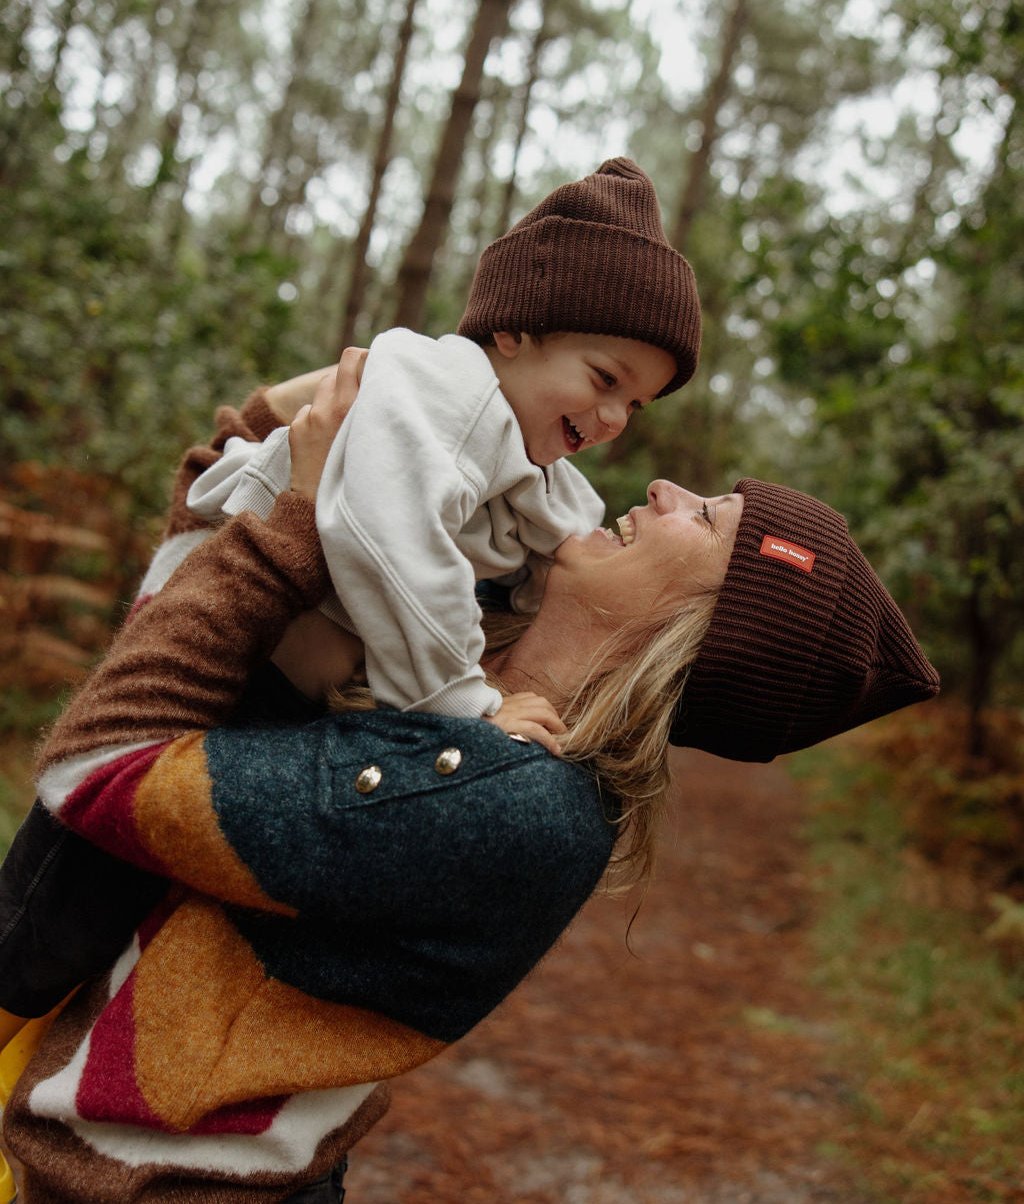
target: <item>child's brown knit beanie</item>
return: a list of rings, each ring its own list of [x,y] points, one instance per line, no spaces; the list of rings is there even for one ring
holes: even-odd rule
[[[627,158],[614,158],[583,179],[558,188],[500,238],[485,249],[477,267],[468,302],[456,332],[479,343],[502,331],[539,335],[560,332],[604,334],[635,339],[667,350],[677,362],[677,373],[659,396],[674,391],[690,379],[696,369],[701,337],[700,305],[693,272],[688,262],[666,240],[654,187],[642,170]]]
[[[805,747],[904,706],[933,697],[939,691],[939,677],[919,647],[905,619],[851,537],[844,518],[822,502],[791,489],[745,478],[733,488],[745,498],[735,546],[707,635],[690,670],[670,735],[670,742],[742,761],[771,761],[776,755]]]

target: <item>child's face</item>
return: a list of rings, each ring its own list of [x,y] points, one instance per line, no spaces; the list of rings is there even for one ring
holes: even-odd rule
[[[653,399],[676,374],[676,362],[667,351],[632,339],[607,335],[566,333],[548,335],[540,342],[532,336],[497,333],[490,357],[502,389],[518,420],[529,459],[541,467],[582,449],[614,439],[624,429],[631,413]]]

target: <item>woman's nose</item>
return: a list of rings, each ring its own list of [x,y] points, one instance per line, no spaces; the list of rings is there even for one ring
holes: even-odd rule
[[[663,479],[658,479],[650,483],[647,490],[648,500],[659,513],[667,513],[685,504],[698,504],[703,500],[697,495],[693,494],[670,481]]]

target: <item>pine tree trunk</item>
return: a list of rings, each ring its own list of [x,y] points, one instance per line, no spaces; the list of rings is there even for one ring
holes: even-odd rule
[[[29,55],[26,40],[33,22],[34,14],[30,0],[20,0],[20,3],[9,5],[3,13],[3,19],[7,26],[6,42],[10,49],[10,54],[7,60],[7,70],[12,78],[12,82],[19,82],[19,76],[27,70],[29,65]]]
[[[23,93],[31,97],[39,88],[41,103],[29,103],[9,116],[7,111],[2,112],[3,123],[0,127],[0,182],[5,188],[15,186],[19,172],[32,162],[32,155],[37,152],[36,141],[37,132],[62,108],[58,79],[70,33],[76,18],[77,0],[65,0],[53,21],[57,30],[52,63],[44,78],[37,82],[30,69],[31,56],[25,41],[31,33],[32,15],[30,6],[25,8],[25,24],[12,25],[15,49],[11,57],[13,69],[6,86],[23,81]]]
[[[344,348],[354,343],[357,323],[364,301],[368,271],[367,254],[385,174],[391,159],[391,148],[395,119],[399,103],[403,78],[414,27],[414,17],[417,0],[407,0],[404,17],[397,34],[393,68],[386,100],[385,111],[376,149],[367,204],[356,239],[352,248],[352,267],[338,344],[339,355]]]
[[[484,64],[492,41],[505,30],[511,0],[480,0],[466,52],[462,78],[453,96],[449,115],[437,153],[420,224],[407,247],[397,278],[398,300],[395,323],[416,329],[421,325],[430,278],[436,256],[443,245],[452,208],[463,154],[474,110],[478,101]]]
[[[736,56],[748,15],[748,0],[735,0],[723,33],[718,69],[707,89],[701,115],[701,134],[700,143],[690,160],[689,171],[678,207],[670,241],[678,250],[685,251],[694,219],[701,205],[713,150],[720,133],[719,120],[721,110],[728,96]]]
[[[501,80],[491,79],[486,81],[489,116],[485,128],[477,139],[474,151],[478,169],[476,182],[472,196],[473,215],[468,233],[468,245],[473,248],[475,253],[469,256],[468,273],[463,281],[463,293],[468,292],[479,251],[488,239],[487,220],[488,202],[492,184],[490,163],[494,145],[503,126],[509,95]]]
[[[175,152],[177,148],[186,105],[193,99],[197,85],[195,63],[197,43],[200,39],[200,30],[206,19],[205,0],[195,0],[187,12],[187,25],[176,52],[174,65],[175,91],[174,102],[162,119],[158,141],[160,158],[156,174],[148,189],[147,208],[151,211],[163,185],[176,176]]]
[[[58,76],[76,14],[77,0],[66,0],[56,21],[58,34],[52,65],[45,84],[46,92],[56,92]]]
[[[533,90],[538,80],[541,54],[550,37],[547,20],[547,10],[545,4],[540,25],[536,31],[530,50],[527,67],[527,75],[522,90],[515,134],[511,167],[503,189],[501,206],[495,225],[494,238],[499,237],[508,230],[517,188],[518,162],[527,131],[530,106]]]
[[[293,30],[290,58],[291,65],[288,83],[280,105],[271,117],[259,171],[251,191],[246,224],[258,243],[259,235],[266,232],[270,227],[283,225],[282,211],[287,208],[283,175],[278,180],[278,199],[269,207],[262,201],[262,193],[275,164],[281,164],[288,156],[294,119],[306,80],[305,66],[311,58],[318,21],[319,0],[308,0]]]
[[[147,19],[145,46],[134,60],[133,65],[131,89],[127,97],[119,102],[117,107],[123,117],[117,125],[116,137],[111,138],[102,162],[104,177],[109,182],[121,181],[126,161],[139,150],[145,139],[147,127],[154,114],[157,73],[157,46],[160,40],[160,27],[156,19],[157,6],[153,6]]]
[[[24,161],[24,148],[30,140],[27,136],[30,119],[23,109],[21,113],[0,106],[0,187],[12,187],[19,160]],[[29,70],[30,58],[27,42],[33,19],[32,7],[28,0],[24,0],[16,23],[14,19],[14,13],[5,14],[9,24],[8,36],[10,48],[8,60],[9,86],[21,85],[25,94],[30,94],[36,85],[29,82],[31,74]]]

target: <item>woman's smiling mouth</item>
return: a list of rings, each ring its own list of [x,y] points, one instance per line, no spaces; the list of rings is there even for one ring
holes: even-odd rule
[[[630,515],[617,517],[616,522],[619,530],[617,534],[607,527],[597,528],[608,540],[623,547],[628,546],[633,543],[636,537],[635,523]]]

